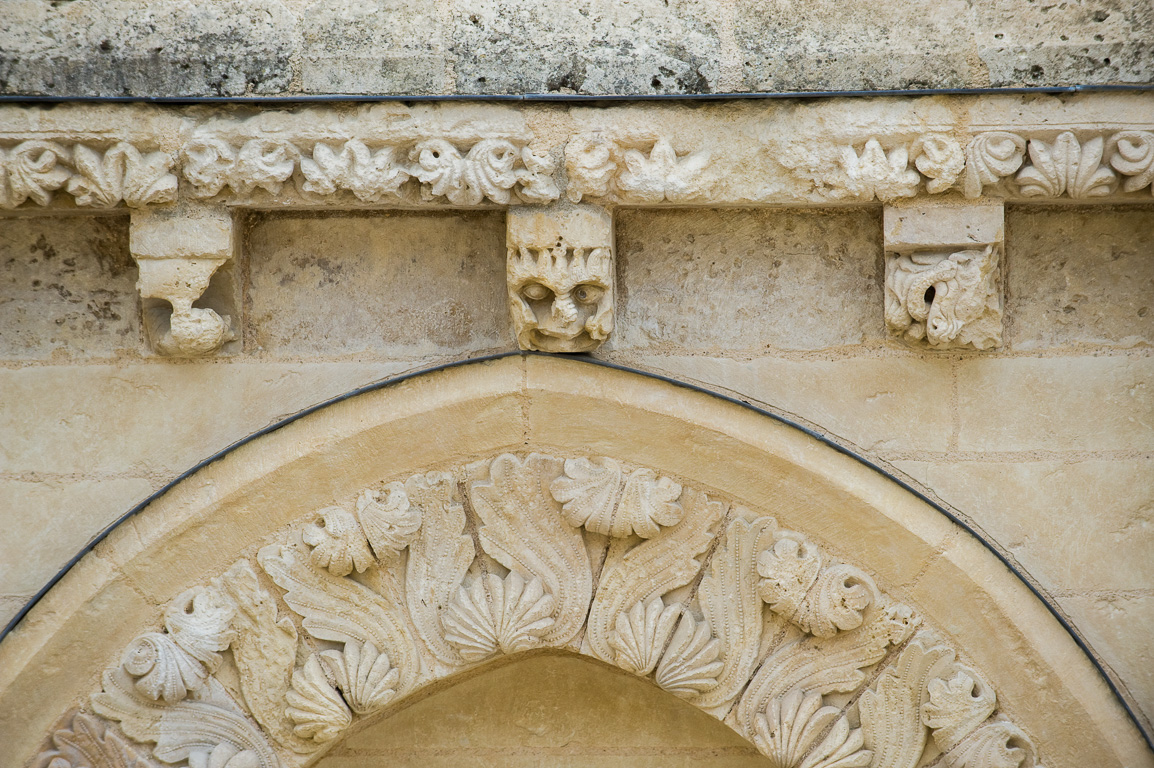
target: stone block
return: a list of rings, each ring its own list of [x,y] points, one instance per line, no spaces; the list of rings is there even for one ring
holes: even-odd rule
[[[73,217],[46,218],[8,218],[0,229],[0,358],[15,360],[74,359],[111,357],[121,354],[139,354],[141,346],[139,303],[135,287],[137,271],[128,251],[128,221],[126,217]]]
[[[47,366],[0,371],[0,399],[7,407],[0,409],[0,462],[9,472],[158,474],[172,476],[251,433],[313,404],[412,367],[404,363],[256,364],[186,364],[180,365],[90,366]]]
[[[983,531],[1012,553],[1021,565],[1048,590],[1154,589],[1154,455],[1136,459],[1118,460],[1000,462],[996,461],[894,462],[902,469],[978,524]]]
[[[1003,206],[999,203],[948,205],[923,203],[918,205],[886,206],[883,211],[883,229],[886,251],[902,252],[929,249],[971,248],[1004,241],[1004,223]]]
[[[628,363],[728,391],[799,417],[870,452],[945,451],[949,446],[951,431],[949,362],[904,358],[871,358],[801,361],[766,358],[742,361],[712,357],[663,356],[629,356]]]
[[[1119,675],[1147,719],[1154,719],[1154,645],[1150,642],[1154,634],[1154,593],[1148,590],[1141,593],[1104,593],[1062,596],[1057,600],[1099,655]]]
[[[248,234],[250,326],[246,340],[253,351],[279,356],[300,355],[370,355],[395,358],[431,355],[457,355],[512,344],[512,335],[507,306],[505,270],[506,247],[504,217],[495,213],[451,213],[434,215],[408,214],[316,217],[311,215],[273,216],[257,220]]]
[[[613,349],[678,350],[739,350],[759,354],[768,348],[817,349],[859,344],[885,338],[881,315],[882,295],[878,272],[881,249],[878,214],[863,209],[852,211],[700,211],[691,216],[675,211],[621,211],[616,220],[620,282],[618,329],[610,343]]]
[[[1066,451],[1149,450],[1154,447],[1152,419],[1154,412],[1154,360],[1146,358],[1111,357],[1063,357],[1055,358],[1031,358],[967,359],[958,362],[958,406],[960,417],[958,448],[964,451]]]
[[[1134,348],[1154,346],[1154,209],[1148,207],[1056,209],[1020,206],[1007,210],[1007,240],[1011,255],[1006,264],[1006,298],[1009,345],[1015,350],[1030,350],[1082,345]]]
[[[641,0],[629,3],[612,3],[590,0],[541,7],[502,0],[454,0],[450,26],[446,32],[456,76],[457,93],[526,93],[567,92],[596,94],[708,93],[718,91],[721,46],[715,12],[699,0]]]
[[[153,484],[143,477],[102,480],[49,479],[32,481],[0,480],[0,528],[6,532],[0,543],[0,594],[34,594],[93,537],[153,491]]]

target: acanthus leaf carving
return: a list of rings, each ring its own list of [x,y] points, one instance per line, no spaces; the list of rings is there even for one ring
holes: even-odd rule
[[[865,744],[875,753],[870,768],[915,768],[924,751],[928,734],[920,713],[929,696],[927,686],[936,671],[953,657],[953,653],[928,631],[922,631],[903,649],[894,666],[887,668],[869,689],[863,692],[858,703]]]
[[[510,191],[517,182],[514,165],[519,156],[517,149],[511,142],[501,139],[483,139],[475,144],[464,158],[456,147],[444,139],[431,139],[418,144],[411,154],[417,164],[413,174],[423,184],[422,197],[427,200],[443,196],[456,205],[478,205],[486,198],[501,205],[510,201]]]
[[[1136,192],[1154,183],[1154,132],[1146,131],[1123,131],[1111,137],[1112,150],[1109,159],[1110,165],[1119,173],[1127,177],[1122,184],[1122,189],[1126,192]],[[1150,191],[1154,195],[1154,185]]]
[[[53,191],[65,185],[72,173],[64,166],[68,159],[67,149],[52,141],[31,140],[22,142],[8,151],[0,150],[0,207],[13,208],[30,198],[38,205],[45,206],[50,203]]]
[[[154,768],[154,764],[145,752],[116,733],[113,727],[96,717],[78,712],[73,717],[68,727],[57,730],[51,736],[52,748],[40,754],[33,763],[35,768]]]
[[[546,593],[540,578],[534,577],[527,581],[517,571],[511,571],[504,579],[490,572],[461,586],[444,619],[446,641],[456,647],[462,658],[470,662],[480,661],[499,653],[509,654],[543,645],[543,639],[555,622],[553,615],[556,609],[552,596]]]
[[[454,666],[462,664],[462,660],[457,650],[446,640],[442,620],[476,553],[472,537],[466,533],[466,518],[462,501],[455,497],[456,485],[452,475],[441,471],[412,477],[404,484],[411,507],[421,510],[422,524],[410,546],[406,571],[406,597],[410,615],[416,631],[435,658],[443,664]]]
[[[865,611],[876,599],[877,591],[871,579],[857,568],[842,563],[823,567],[819,549],[802,536],[791,532],[782,532],[777,536],[773,547],[760,553],[757,561],[759,574],[763,577],[759,587],[762,599],[775,611],[794,623],[805,632],[821,637],[832,637],[840,631],[851,630],[861,625]]]
[[[67,181],[67,189],[79,206],[111,207],[123,200],[129,207],[138,208],[151,204],[175,202],[177,193],[177,177],[169,172],[174,162],[167,153],[155,152],[143,155],[128,142],[119,142],[102,154],[82,145],[75,145],[72,154],[72,162],[77,172]]]
[[[419,656],[406,627],[400,606],[391,604],[372,590],[346,577],[338,577],[314,567],[302,558],[295,548],[279,545],[270,545],[258,552],[258,562],[269,575],[286,593],[283,600],[297,613],[302,616],[305,629],[316,638],[335,642],[369,644],[388,653],[400,676],[399,693],[407,692],[415,683],[419,670]]]
[[[657,666],[655,680],[660,687],[682,698],[691,700],[717,687],[725,665],[720,659],[722,645],[714,636],[707,620],[698,621],[690,612],[684,612],[663,656]]]
[[[909,168],[909,152],[905,146],[896,147],[887,153],[876,138],[870,138],[859,155],[852,146],[841,147],[840,161],[844,174],[844,184],[835,186],[833,197],[852,196],[867,201],[876,198],[884,202],[915,196],[921,180],[920,174]]]
[[[1022,166],[1026,149],[1026,141],[1016,134],[1002,131],[980,133],[973,137],[966,148],[966,161],[963,182],[963,192],[967,198],[977,198],[981,196],[984,186],[998,183],[1004,178],[1010,176]]]
[[[521,151],[522,168],[515,170],[517,180],[520,185],[519,195],[525,202],[540,204],[552,202],[561,196],[553,175],[556,165],[553,159],[547,155],[539,155],[526,145]]]
[[[659,532],[661,526],[675,525],[684,513],[677,500],[682,490],[680,485],[665,476],[659,477],[651,470],[643,468],[634,470],[626,477],[619,462],[604,457],[593,461],[582,458],[566,460],[564,474],[552,482],[550,490],[554,498],[562,504],[562,514],[571,525],[584,527],[592,532],[619,538],[635,534],[643,538],[651,538]]]
[[[822,695],[794,690],[784,696],[773,699],[764,712],[756,716],[752,739],[760,752],[770,758],[774,768],[863,768],[873,765],[871,751],[863,748],[863,737],[861,729],[852,729],[846,719],[835,706],[822,706]]]
[[[746,734],[752,734],[757,713],[763,711],[770,700],[796,689],[821,694],[854,691],[865,681],[865,675],[861,670],[883,660],[888,646],[901,644],[911,635],[919,622],[908,607],[900,604],[886,603],[872,606],[862,626],[825,638],[806,636],[785,643],[773,650],[754,675],[739,701],[736,711],[737,725]]]
[[[944,752],[949,752],[992,715],[996,707],[996,695],[987,681],[975,669],[954,662],[948,671],[953,673],[930,681],[928,685],[928,700],[922,705],[922,721],[931,731],[936,744]]]
[[[321,666],[318,655],[314,653],[310,655],[303,667],[295,670],[292,676],[292,685],[286,696],[288,717],[294,722],[294,734],[301,738],[310,739],[318,743],[326,743],[336,738],[351,724],[352,716],[347,705],[329,682]]]
[[[208,674],[203,665],[190,656],[166,634],[151,632],[138,636],[126,649],[121,662],[123,669],[134,678],[134,686],[141,693],[151,699],[173,704],[183,700],[190,691],[195,691],[206,683]]]
[[[141,696],[127,673],[117,667],[105,671],[103,678],[103,692],[92,695],[91,704],[98,714],[119,722],[125,734],[138,742],[155,742],[153,754],[163,762],[172,763],[188,760],[191,765],[207,765],[213,755],[231,755],[228,768],[281,768],[281,763],[259,729],[255,727],[229,697],[220,683],[210,677],[194,698],[186,698],[173,704],[164,704]],[[217,752],[222,745],[230,745],[232,749]],[[232,762],[243,753],[243,758]]]
[[[623,156],[625,170],[616,177],[616,184],[626,199],[643,203],[676,202],[686,202],[700,197],[706,190],[704,170],[709,161],[709,153],[705,151],[679,157],[668,139],[660,137],[654,143],[647,158],[641,151],[634,149],[627,150]]]
[[[562,646],[571,641],[583,625],[592,592],[592,572],[588,554],[580,530],[566,523],[560,514],[560,506],[551,496],[548,489],[552,481],[560,472],[562,461],[533,452],[524,461],[509,453],[498,457],[488,465],[488,478],[471,482],[468,487],[470,500],[481,522],[478,533],[482,548],[508,570],[541,580],[546,591],[556,603],[555,623],[541,636],[546,645]]]
[[[373,551],[380,560],[409,546],[421,526],[421,510],[410,503],[404,485],[398,481],[385,486],[383,499],[381,493],[370,489],[362,492],[356,502],[356,516]]]
[[[648,675],[655,668],[672,634],[681,609],[679,605],[666,606],[661,597],[657,596],[646,602],[639,601],[630,609],[617,614],[614,631],[609,636],[609,646],[615,650],[615,664],[625,670],[641,676]]]
[[[611,663],[616,655],[609,641],[620,614],[631,609],[637,602],[648,602],[690,582],[702,567],[697,557],[707,549],[713,537],[711,530],[724,516],[726,506],[695,490],[684,489],[679,500],[685,513],[680,522],[664,530],[661,536],[646,540],[630,548],[630,540],[616,538],[610,548],[589,617],[586,639],[594,656]]]
[[[256,572],[248,561],[240,560],[233,564],[225,574],[212,583],[228,594],[237,606],[232,623],[235,633],[231,646],[233,659],[239,672],[241,692],[248,709],[273,740],[299,753],[315,750],[315,744],[301,740],[292,733],[292,724],[285,714],[285,702],[296,660],[298,640],[296,627],[287,615],[279,617],[275,599],[259,582]]]
[[[246,140],[237,150],[221,138],[209,135],[195,137],[186,144],[182,152],[184,176],[194,185],[193,193],[199,197],[216,197],[227,185],[236,195],[247,196],[259,188],[276,195],[295,170],[298,150],[286,141],[262,138]]]
[[[723,666],[714,686],[689,699],[704,710],[727,709],[748,679],[758,660],[758,643],[764,625],[763,602],[759,593],[758,554],[770,548],[773,543],[776,524],[773,518],[763,516],[751,521],[736,516],[728,525],[723,539],[710,561],[707,574],[703,577],[697,595],[702,611],[722,650]]]
[[[174,642],[211,672],[216,672],[221,663],[220,653],[229,647],[236,635],[231,625],[237,609],[235,602],[220,590],[214,587],[194,587],[176,598],[165,611],[165,627]]]
[[[1041,768],[1037,762],[1035,748],[1031,739],[1017,725],[1005,720],[995,720],[978,728],[966,737],[955,747],[944,755],[944,764],[949,768]]]
[[[314,145],[311,157],[301,155],[300,168],[305,180],[301,187],[302,191],[326,196],[334,194],[341,189],[349,190],[362,202],[372,203],[379,202],[388,195],[397,193],[398,189],[410,178],[410,174],[397,161],[395,147],[386,147],[373,151],[360,140],[353,139],[346,142],[338,151],[321,142]]]
[[[335,576],[348,576],[354,569],[360,574],[375,562],[368,541],[356,517],[340,507],[330,507],[319,511],[320,521],[306,527],[302,535],[303,541],[313,548],[309,559],[319,568],[325,568]]]
[[[1060,134],[1050,145],[1038,139],[1029,139],[1028,150],[1031,164],[1019,171],[1016,178],[1021,194],[1028,197],[1040,196],[1056,197],[1066,192],[1072,199],[1110,195],[1117,187],[1117,175],[1107,166],[1102,165],[1104,149],[1104,140],[1100,135],[1089,139],[1083,145],[1071,131]]]
[[[341,690],[350,709],[357,714],[369,714],[383,707],[395,697],[400,674],[392,666],[387,654],[380,651],[370,643],[361,644],[354,641],[346,642],[342,651],[323,651],[320,655],[322,662],[334,679],[337,688]]]

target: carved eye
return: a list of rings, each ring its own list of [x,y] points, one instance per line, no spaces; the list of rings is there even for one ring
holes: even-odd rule
[[[586,304],[590,304],[598,302],[604,293],[604,289],[598,286],[592,285],[580,285],[575,288],[573,292],[573,296],[579,303]]]
[[[530,283],[522,288],[522,293],[529,301],[541,301],[549,297],[551,293],[550,289],[538,283]]]

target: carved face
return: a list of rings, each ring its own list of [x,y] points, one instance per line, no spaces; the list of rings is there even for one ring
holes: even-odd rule
[[[606,339],[613,328],[613,287],[611,254],[608,248],[572,248],[559,241],[556,246],[548,248],[521,248],[509,254],[509,297],[519,345],[524,349],[566,353],[590,351]]]

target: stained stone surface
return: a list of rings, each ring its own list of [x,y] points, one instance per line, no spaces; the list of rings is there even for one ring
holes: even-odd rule
[[[917,8],[902,0],[825,0],[802,4],[773,0],[733,3],[698,0],[587,0],[571,4],[516,3],[505,0],[362,0],[344,4],[329,0],[175,0],[160,5],[142,0],[65,1],[9,0],[0,7],[0,94],[218,96],[326,93],[375,94],[490,94],[535,93],[636,94],[1024,86],[1151,82],[1154,71],[1154,11],[1148,3],[1112,0],[1057,5],[1027,0],[955,0]]]
[[[141,342],[138,296],[135,287],[137,268],[128,251],[128,218],[123,216],[71,216],[49,220],[32,218],[6,219],[0,226],[0,359],[31,360],[107,357],[118,354],[139,354]]]

